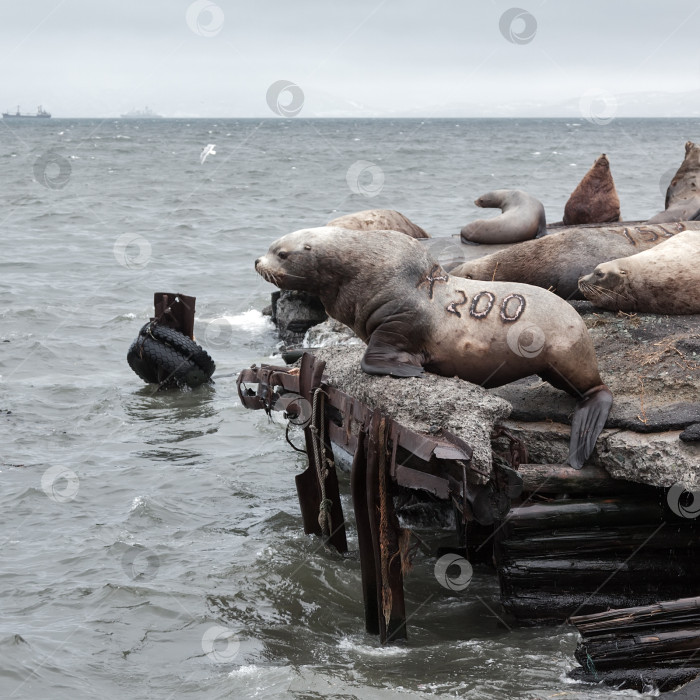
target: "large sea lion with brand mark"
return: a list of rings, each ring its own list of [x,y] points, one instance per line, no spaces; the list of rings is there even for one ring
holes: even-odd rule
[[[615,186],[606,154],[602,154],[597,159],[570,196],[565,206],[563,221],[564,225],[597,224],[620,221],[620,201]]]
[[[686,155],[682,164],[672,179],[666,193],[665,210],[651,218],[647,223],[659,223],[696,220],[700,219],[700,146],[688,140],[685,146]]]
[[[458,265],[450,270],[451,274],[471,279],[518,282],[543,287],[566,299],[584,299],[578,287],[579,278],[593,271],[597,265],[621,257],[625,257],[653,247],[685,230],[700,230],[700,222],[681,222],[672,224],[580,227],[558,233],[553,233],[535,240],[523,242],[498,252]]]
[[[266,254],[254,261],[257,272],[266,280],[283,289],[302,290],[318,295],[329,315],[350,327],[368,345],[361,364],[366,373],[416,378],[426,370],[445,376],[455,376],[485,387],[496,387],[535,373],[578,399],[572,423],[569,463],[579,469],[591,453],[605,422],[613,397],[600,378],[594,349],[585,325],[578,313],[566,302],[544,290],[522,284],[473,281],[449,276],[417,241],[394,231],[376,231],[372,236],[333,227],[298,230],[273,242]]]
[[[613,311],[667,314],[700,314],[700,233],[686,231],[677,235],[654,248],[634,255],[601,264],[590,274],[581,278],[579,286],[584,296],[598,307]]]
[[[502,214],[490,219],[478,220],[465,225],[461,230],[461,240],[470,243],[484,243],[488,244],[511,243],[528,240],[546,233],[546,219],[544,207],[541,202],[524,191],[503,189],[486,193],[475,200],[474,205],[484,208],[501,208]]]

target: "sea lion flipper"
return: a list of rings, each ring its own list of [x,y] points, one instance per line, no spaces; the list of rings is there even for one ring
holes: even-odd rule
[[[573,417],[570,442],[570,453],[567,461],[570,466],[576,469],[581,469],[593,450],[598,437],[603,429],[613,400],[612,394],[606,385],[600,385],[586,392],[577,406]]]
[[[365,373],[379,375],[389,375],[395,377],[416,377],[424,375],[424,370],[417,356],[405,351],[388,341],[390,337],[381,331],[375,331],[370,337],[367,348],[361,361],[361,367]]]

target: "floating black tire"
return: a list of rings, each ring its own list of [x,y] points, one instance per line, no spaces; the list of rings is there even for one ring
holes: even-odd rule
[[[140,334],[144,333],[149,335],[157,340],[170,346],[186,357],[194,362],[201,370],[211,376],[215,369],[215,364],[212,358],[203,348],[190,338],[182,333],[171,328],[153,323],[149,323],[141,329]]]
[[[147,324],[141,329],[137,338],[131,345],[127,354],[127,361],[136,374],[148,383],[158,383],[161,387],[184,386],[195,387],[209,381],[215,369],[215,363],[205,350],[195,342],[183,334],[170,328],[152,322]]]

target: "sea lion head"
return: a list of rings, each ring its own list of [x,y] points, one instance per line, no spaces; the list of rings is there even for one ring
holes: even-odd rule
[[[340,273],[336,269],[339,261],[344,257],[342,251],[335,255],[328,255],[327,250],[329,245],[337,249],[342,244],[342,238],[337,235],[342,230],[335,227],[317,227],[319,228],[302,229],[288,234],[278,239],[271,244],[266,254],[255,260],[255,269],[265,280],[284,290],[294,290],[318,293],[331,274],[337,279]]]
[[[484,208],[500,208],[501,203],[502,199],[500,196],[497,196],[497,191],[489,192],[478,197],[474,202],[477,207]]]
[[[534,198],[524,191],[520,190],[499,189],[488,192],[478,197],[474,202],[475,205],[482,208],[500,208],[504,210],[509,205],[521,205]]]
[[[623,310],[634,310],[635,302],[630,292],[632,277],[631,271],[625,266],[620,265],[621,260],[612,260],[598,265],[591,274],[581,277],[578,284],[581,291],[587,299],[602,308],[609,308]]]
[[[449,273],[454,276],[468,279],[487,280],[491,280],[492,278],[488,273],[488,271],[480,259],[465,261],[464,262],[452,268]]]

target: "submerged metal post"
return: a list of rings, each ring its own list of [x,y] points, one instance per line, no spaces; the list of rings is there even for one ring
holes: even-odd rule
[[[371,415],[369,426],[361,426],[351,472],[351,484],[361,562],[362,587],[365,616],[365,626],[368,633],[379,635],[382,643],[407,638],[401,552],[399,544],[400,529],[393,502],[391,472],[391,458],[393,451],[388,450],[391,422],[376,409]]]
[[[194,318],[196,297],[175,293],[154,293],[154,302],[155,316],[150,320],[156,320],[160,324],[178,331],[194,340]]]

